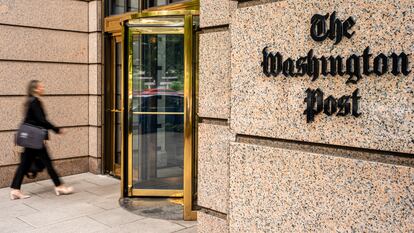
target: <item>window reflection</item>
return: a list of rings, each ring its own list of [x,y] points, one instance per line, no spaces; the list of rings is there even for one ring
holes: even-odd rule
[[[153,7],[162,6],[179,2],[186,1],[184,0],[110,0],[108,1],[109,5],[107,5],[109,12],[107,12],[107,15],[113,15],[122,14],[128,12],[134,12],[139,11],[140,6],[140,2],[142,2],[142,6],[144,10],[145,9]]]
[[[111,0],[111,15],[120,14],[124,13],[125,11],[125,1],[123,0]]]
[[[179,2],[183,1],[184,0],[144,0],[144,8],[148,8],[152,7],[161,6],[165,5]]]
[[[128,8],[128,12],[137,11],[139,10],[139,0],[129,0],[128,3],[129,1]]]
[[[132,36],[132,53],[133,67],[132,72],[133,98],[132,107],[133,117],[131,123],[132,127],[133,169],[133,187],[139,189],[183,190],[184,146],[184,34],[142,34]]]

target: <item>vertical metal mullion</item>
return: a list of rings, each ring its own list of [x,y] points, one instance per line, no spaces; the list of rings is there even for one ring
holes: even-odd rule
[[[126,46],[127,46],[127,53],[125,57],[126,59],[128,70],[127,74],[125,82],[126,86],[128,90],[127,106],[127,124],[123,124],[127,126],[128,138],[127,136],[128,144],[128,173],[128,192],[129,196],[133,195],[132,191],[133,187],[133,139],[132,141],[133,134],[132,125],[133,117],[132,113],[133,93],[133,34],[128,27],[127,34],[127,39],[128,38]]]
[[[123,110],[121,115],[122,121],[121,125],[122,129],[122,138],[121,142],[122,146],[121,155],[121,181],[122,197],[126,196],[130,196],[130,191],[128,188],[129,171],[128,170],[129,151],[128,138],[129,138],[128,123],[129,113],[127,107],[130,107],[126,103],[128,100],[127,95],[128,97],[128,87],[126,84],[126,80],[128,80],[128,72],[127,72],[129,68],[128,63],[128,52],[127,52],[129,48],[128,44],[129,42],[128,37],[129,35],[128,28],[123,21],[122,26],[122,37],[121,52],[122,66],[121,70],[122,84],[121,90],[122,96],[121,102],[122,101]]]
[[[192,175],[193,163],[192,159],[193,147],[193,88],[193,40],[193,16],[190,14],[186,14],[184,17],[185,21],[184,28],[184,40],[185,68],[184,101],[185,110],[184,121],[184,199],[184,220],[196,220],[196,213],[192,211]]]

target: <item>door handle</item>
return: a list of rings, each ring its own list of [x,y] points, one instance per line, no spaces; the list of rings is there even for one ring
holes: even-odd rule
[[[119,109],[110,109],[112,110],[108,110],[111,112],[116,113],[122,113],[123,111],[123,109],[117,110]]]

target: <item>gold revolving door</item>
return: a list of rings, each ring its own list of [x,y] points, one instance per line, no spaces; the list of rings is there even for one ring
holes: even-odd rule
[[[194,140],[193,133],[193,106],[195,90],[194,79],[194,59],[195,29],[198,23],[198,11],[190,10],[183,10],[179,11],[154,11],[137,14],[123,24],[124,58],[124,76],[127,81],[126,86],[125,106],[127,106],[124,119],[127,124],[128,131],[126,136],[124,174],[124,182],[128,196],[137,196],[184,197],[184,219],[194,219],[195,215],[192,209],[193,183],[192,179],[194,170],[193,147]]]

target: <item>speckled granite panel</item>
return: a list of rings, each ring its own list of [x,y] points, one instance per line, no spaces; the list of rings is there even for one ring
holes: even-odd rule
[[[100,65],[89,65],[89,94],[99,95],[102,94],[102,76],[101,78],[102,70],[102,66]]]
[[[64,134],[61,135],[50,133],[50,140],[48,144],[52,158],[57,159],[88,155],[88,127],[76,127],[72,128],[64,128]]]
[[[89,63],[99,63],[103,62],[101,60],[101,40],[102,36],[100,32],[95,32],[97,33],[90,33],[89,36]]]
[[[229,24],[230,18],[230,4],[231,4],[235,3],[229,0],[200,0],[200,25],[202,28]]]
[[[408,232],[414,230],[414,168],[364,161],[269,147],[237,143],[231,143],[230,173],[230,205],[229,212],[230,232],[401,232]]]
[[[102,31],[102,27],[101,20],[102,22],[101,13],[101,9],[102,1],[90,1],[89,4],[89,31],[92,32],[98,31]]]
[[[59,96],[47,96],[43,98],[44,107],[50,121],[59,127],[66,126],[80,126],[88,125],[88,96],[67,96],[63,97]],[[26,97],[2,97],[0,100],[0,119],[3,119],[0,123],[0,130],[10,130],[17,129],[23,118],[24,104],[26,100]]]
[[[101,112],[101,96],[90,96],[89,99],[89,125],[98,126],[102,125],[101,124],[101,120],[102,116]]]
[[[15,148],[14,143],[14,135],[16,135],[12,132],[1,132],[0,135],[0,143],[1,147],[0,154],[0,166],[5,165],[15,164],[19,163],[20,159],[19,156],[14,153]]]
[[[45,105],[50,119],[58,126],[83,126],[88,125],[88,96],[75,96],[53,97],[49,96],[44,98]]]
[[[230,96],[231,92],[230,87],[230,42],[229,37],[230,35],[228,31],[218,31],[214,32],[204,33],[200,35],[200,58],[199,77],[199,116],[203,117],[220,118],[227,119],[230,115]]]
[[[197,232],[200,233],[229,233],[228,222],[225,220],[202,212],[198,212],[197,215],[197,219],[198,223]]]
[[[30,80],[35,79],[41,80],[45,86],[48,94],[88,94],[88,65],[63,64],[43,63],[10,62],[9,62],[5,61],[0,61],[0,82],[2,85],[2,90],[0,91],[0,95],[27,95],[27,86]]]
[[[229,177],[229,142],[235,140],[235,136],[231,132],[228,126],[224,126],[207,124],[199,124],[198,133],[199,137],[198,146],[198,205],[207,208],[215,210],[219,212],[226,213],[228,212],[228,199]]]
[[[102,143],[102,129],[99,127],[89,127],[89,154],[91,157],[95,157],[100,158],[102,155],[102,149],[101,151]]]
[[[88,3],[80,1],[67,1],[45,0],[2,0],[0,3],[0,23],[5,24],[19,25],[26,26],[48,28],[81,31],[88,31]]]
[[[86,63],[88,62],[88,33],[82,33],[36,29],[0,25],[0,38],[3,38],[0,42],[0,59],[8,60],[21,60],[42,61],[63,62]]]
[[[96,174],[101,174],[102,172],[102,162],[101,158],[89,157],[89,172]]]
[[[377,55],[382,52],[386,54],[403,52],[413,55],[414,27],[414,3],[410,0],[383,0],[379,1],[339,0],[321,0],[298,1],[288,0],[249,7],[239,8],[232,17],[230,29],[232,46],[232,85],[231,127],[237,133],[241,134],[315,142],[409,153],[414,153],[414,124],[413,71],[408,77],[388,75],[377,77],[373,75],[368,77],[364,76],[357,84],[345,84],[348,77],[321,77],[312,83],[308,76],[289,78],[282,76],[268,78],[263,74],[261,65],[263,48],[269,46],[270,50],[284,55],[284,59],[289,57],[296,59],[300,56],[306,56],[311,48],[317,56],[340,55],[347,58],[353,53],[361,55],[367,46],[371,46],[371,53]],[[308,124],[304,113],[305,107],[306,88],[321,88],[326,96],[332,95],[337,98],[343,95],[351,95],[354,90],[360,88],[360,111],[362,115],[358,118],[350,116],[345,117],[327,116],[323,113],[317,116],[315,122]],[[350,40],[346,38],[340,43],[334,46],[332,41],[316,42],[310,38],[310,19],[315,14],[326,14],[337,10],[337,17],[344,20],[353,15],[357,24],[351,29],[356,33]],[[410,55],[411,67],[414,63],[414,57]]]

